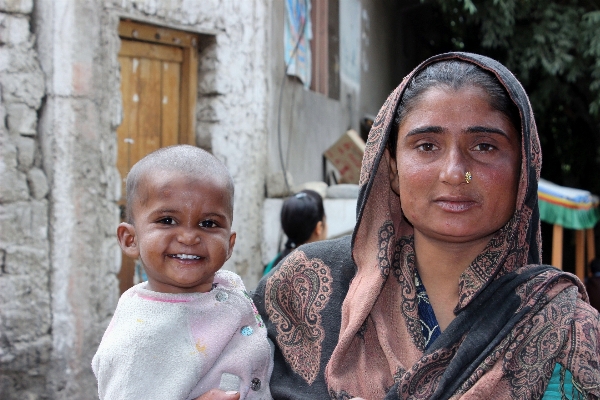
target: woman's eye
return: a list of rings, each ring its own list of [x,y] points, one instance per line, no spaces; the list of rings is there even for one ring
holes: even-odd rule
[[[173,218],[169,217],[166,217],[159,220],[159,223],[168,225],[172,225],[176,223],[175,222]]]
[[[429,152],[435,150],[436,146],[434,144],[430,143],[424,143],[417,146],[417,150],[418,149],[422,151]]]
[[[496,148],[492,145],[487,143],[482,143],[477,145],[473,148],[477,151],[479,151],[486,152],[492,150]]]
[[[200,223],[200,226],[206,228],[212,228],[217,227],[217,225],[215,221],[211,220],[205,220]]]

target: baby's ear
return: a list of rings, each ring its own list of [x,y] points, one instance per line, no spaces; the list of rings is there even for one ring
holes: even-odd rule
[[[230,258],[233,252],[233,249],[235,245],[236,239],[236,232],[231,232],[230,234],[229,243],[229,247],[227,256],[227,260]]]
[[[131,224],[123,222],[124,223],[120,223],[117,229],[117,235],[119,244],[123,252],[129,257],[134,259],[138,258],[140,253],[135,232],[135,227]]]

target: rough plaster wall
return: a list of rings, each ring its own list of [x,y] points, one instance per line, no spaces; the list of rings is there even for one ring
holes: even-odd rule
[[[285,1],[271,1],[270,23],[271,38],[269,45],[269,86],[273,89],[269,91],[269,102],[268,170],[271,175],[280,176],[282,170],[280,159],[278,133],[279,108],[281,108],[280,126],[281,146],[285,166],[292,176],[294,184],[300,184],[309,181],[319,181],[323,179],[323,168],[322,153],[330,146],[350,127],[358,128],[358,119],[353,111],[357,106],[356,98],[350,95],[344,81],[341,85],[340,100],[333,100],[319,93],[304,89],[303,85],[294,78],[284,78],[285,68],[283,36],[284,31]],[[281,84],[284,85],[280,104]],[[344,1],[340,1],[340,8],[344,8]]]
[[[219,13],[211,28],[217,31],[216,38],[200,55],[200,64],[197,137],[210,136],[211,149],[214,155],[225,162],[235,180],[235,206],[233,227],[238,236],[232,258],[225,267],[241,275],[247,287],[253,289],[262,275],[261,253],[262,219],[261,213],[264,194],[265,161],[266,153],[266,100],[267,96],[266,77],[266,23],[268,11],[265,1],[221,1],[214,11]],[[194,25],[201,29],[200,18],[208,12],[207,3],[203,2],[197,15],[199,19]]]
[[[115,108],[112,99],[116,94],[112,87],[118,84],[115,62],[101,52],[112,38],[106,36],[102,27],[110,24],[96,1],[56,1],[40,0],[35,3],[35,20],[39,58],[46,77],[46,98],[40,114],[39,130],[42,146],[43,164],[50,180],[50,209],[49,216],[51,247],[50,255],[51,269],[50,273],[52,305],[52,345],[51,370],[47,377],[47,396],[57,399],[96,398],[95,379],[91,372],[90,363],[101,334],[114,308],[118,293],[116,276],[120,258],[114,234],[118,219],[118,210],[115,203],[119,189],[119,179],[116,167],[115,129],[119,121],[110,114]]]
[[[49,283],[48,195],[48,182],[41,162],[39,138],[37,134],[37,113],[41,106],[44,93],[44,77],[38,61],[34,47],[35,38],[31,31],[32,0],[0,1],[0,235],[0,398],[43,398],[51,351],[51,322]]]
[[[261,274],[262,265],[260,260],[261,210],[264,193],[266,80],[264,68],[267,38],[265,23],[268,8],[266,1],[156,1],[36,0],[35,7],[36,48],[46,80],[45,100],[40,108],[44,87],[43,76],[37,66],[37,87],[33,77],[22,77],[23,85],[19,88],[36,99],[24,101],[34,114],[30,117],[35,125],[39,108],[39,132],[41,153],[36,162],[47,174],[50,188],[49,203],[44,200],[45,193],[35,179],[44,173],[39,167],[29,174],[17,164],[15,145],[2,147],[4,164],[8,165],[12,196],[1,203],[26,200],[38,207],[32,213],[36,231],[44,227],[45,242],[35,246],[36,268],[45,267],[37,280],[31,275],[23,278],[27,285],[41,285],[36,313],[30,313],[43,333],[28,340],[37,344],[36,353],[29,354],[28,369],[21,368],[15,374],[31,392],[50,399],[79,399],[96,398],[96,385],[90,366],[91,359],[116,305],[118,294],[116,275],[120,266],[120,255],[115,236],[118,219],[117,200],[120,178],[116,169],[116,130],[121,118],[117,28],[119,17],[128,17],[169,27],[214,33],[214,39],[207,41],[200,55],[199,98],[197,110],[197,143],[208,148],[229,167],[236,185],[234,226],[239,235],[233,257],[225,267],[240,273],[249,288],[254,288]],[[11,251],[3,238],[0,249],[3,266],[0,285],[10,269]],[[8,334],[2,336],[0,360],[7,359],[12,369],[20,365],[10,360]],[[35,386],[27,380],[34,379],[36,371],[30,368],[41,360],[47,363]],[[23,326],[14,330],[20,341],[34,334]],[[2,142],[17,143],[21,136],[2,132]],[[2,210],[3,219],[13,218],[14,210]],[[20,47],[35,57],[32,45]],[[22,176],[29,176],[29,188],[24,183]],[[20,303],[10,313],[26,306]],[[2,322],[10,320],[1,312]],[[6,282],[17,288],[15,281]]]

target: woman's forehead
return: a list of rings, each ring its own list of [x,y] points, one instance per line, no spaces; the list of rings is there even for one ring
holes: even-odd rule
[[[445,113],[449,112],[461,106],[464,112],[468,112],[471,106],[477,105],[481,108],[488,108],[490,112],[496,113],[512,126],[519,137],[521,136],[521,124],[515,125],[516,123],[506,111],[499,108],[495,103],[493,98],[485,88],[476,84],[470,83],[457,87],[453,87],[445,83],[441,83],[427,88],[414,99],[406,110],[398,128],[402,125],[409,116],[418,113],[428,112],[443,117]],[[443,98],[449,99],[446,104],[440,107],[439,100]]]
[[[426,105],[431,98],[441,95],[459,96],[476,100],[485,99],[486,102],[491,105],[492,100],[490,94],[482,86],[470,83],[457,87],[453,87],[445,83],[438,83],[427,88],[419,94],[412,103],[412,106],[406,111],[409,113],[422,106]]]
[[[411,108],[406,113],[399,125],[400,129],[407,124],[412,125],[416,123],[437,123],[443,125],[450,122],[450,118],[458,116],[463,118],[454,119],[457,122],[467,122],[467,116],[471,121],[478,120],[484,121],[493,116],[495,120],[500,118],[510,123],[509,119],[500,111],[496,110],[491,103],[491,99],[487,92],[482,88],[470,85],[458,88],[451,88],[446,85],[443,87],[431,87],[425,90],[414,102]]]

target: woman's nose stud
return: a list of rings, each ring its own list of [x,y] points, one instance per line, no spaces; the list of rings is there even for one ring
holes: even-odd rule
[[[465,174],[465,181],[468,185],[470,183],[472,179],[472,175],[471,172],[467,171]]]

